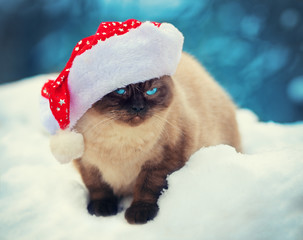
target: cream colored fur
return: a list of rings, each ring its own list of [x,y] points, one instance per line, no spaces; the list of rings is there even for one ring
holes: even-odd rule
[[[151,159],[161,159],[160,156],[162,150],[159,146],[165,144],[172,145],[176,144],[180,134],[186,136],[186,156],[187,158],[200,148],[212,145],[223,144],[228,144],[233,146],[240,152],[240,138],[238,132],[235,116],[235,107],[229,97],[221,88],[197,62],[190,56],[184,53],[176,72],[173,77],[174,87],[174,96],[171,105],[164,111],[144,122],[141,125],[134,127],[108,119],[101,115],[93,109],[89,109],[77,123],[75,129],[84,135],[85,149],[82,159],[83,163],[95,166],[101,171],[103,179],[111,186],[116,194],[121,195],[131,193],[135,181],[140,171],[143,164]]]

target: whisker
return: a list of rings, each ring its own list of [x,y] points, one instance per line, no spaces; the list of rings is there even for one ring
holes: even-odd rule
[[[155,126],[159,126],[162,130],[160,134],[162,134],[160,135],[164,137],[164,138],[169,140],[170,136],[168,131],[164,128],[163,127],[163,122],[167,122],[168,121],[164,121],[162,118],[156,117],[158,121],[155,121]]]
[[[172,123],[166,119],[156,114],[153,115],[160,120],[161,120],[167,123],[174,128],[180,132],[183,136],[185,135],[183,130],[178,126]]]
[[[107,118],[105,119],[100,121],[93,126],[91,127],[89,127],[82,132],[84,133],[88,133],[86,132],[91,131],[102,124],[103,124],[115,119],[114,117],[109,117],[111,118]]]

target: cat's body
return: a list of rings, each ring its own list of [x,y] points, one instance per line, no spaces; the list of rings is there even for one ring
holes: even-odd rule
[[[235,114],[235,107],[229,97],[198,63],[187,54],[183,54],[176,73],[173,77],[165,76],[160,79],[150,81],[146,84],[135,84],[126,91],[132,94],[139,90],[158,89],[157,93],[150,96],[142,93],[130,102],[127,96],[122,96],[123,109],[117,109],[118,94],[113,93],[96,103],[92,108],[88,110],[78,122],[75,129],[84,135],[85,149],[83,157],[75,162],[90,193],[90,202],[88,208],[90,213],[98,215],[111,215],[117,213],[117,203],[120,196],[133,194],[133,202],[125,215],[127,220],[131,223],[143,223],[153,218],[158,210],[157,201],[162,189],[166,187],[166,179],[167,175],[181,168],[193,153],[202,147],[220,144],[228,144],[240,151],[240,139]],[[147,106],[136,105],[136,100],[147,104]],[[120,111],[124,112],[121,116],[116,112]],[[133,109],[128,112],[127,107]],[[110,101],[116,101],[113,105]]]

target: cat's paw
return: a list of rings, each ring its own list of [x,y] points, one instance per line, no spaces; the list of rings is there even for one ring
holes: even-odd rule
[[[132,224],[143,224],[150,220],[154,219],[155,215],[156,216],[159,209],[158,205],[156,204],[157,203],[153,204],[142,202],[135,202],[127,209],[125,213],[125,217],[128,222]]]
[[[91,200],[88,205],[87,208],[88,212],[92,215],[101,216],[107,216],[116,215],[118,211],[118,199],[116,198],[107,198],[105,199],[95,200]]]

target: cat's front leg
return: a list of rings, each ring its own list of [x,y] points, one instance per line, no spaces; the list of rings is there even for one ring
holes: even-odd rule
[[[166,179],[168,175],[184,166],[187,159],[186,155],[184,150],[186,145],[183,140],[183,138],[180,138],[180,147],[178,148],[174,146],[166,146],[164,149],[164,153],[161,161],[149,161],[141,168],[141,172],[137,178],[134,190],[133,199],[131,206],[127,209],[125,213],[125,217],[129,223],[136,224],[141,224],[145,223],[150,220],[154,219],[158,212],[159,208],[157,202],[159,197],[164,189],[167,189],[167,181]],[[184,137],[184,134],[181,136]]]
[[[102,176],[98,169],[93,166],[88,164],[84,164],[81,160],[77,160],[75,163],[87,188],[89,192],[89,202],[87,208],[88,212],[92,215],[101,216],[109,216],[117,214],[118,210],[118,197],[114,195],[112,188],[106,183],[102,180]]]
[[[163,189],[167,187],[167,183],[166,178],[168,173],[166,168],[158,167],[151,168],[147,167],[143,167],[137,179],[134,191],[133,200],[131,206],[127,209],[125,213],[125,217],[129,223],[136,224],[142,224],[148,221],[153,219],[157,214],[159,208],[157,204],[158,199]]]
[[[139,175],[136,184],[133,197],[133,201],[130,207],[125,211],[125,217],[129,223],[136,224],[141,224],[145,223],[150,220],[151,220],[156,216],[159,209],[157,202],[162,190],[167,187],[166,176],[168,174],[163,174],[163,171],[159,170],[143,169]]]

